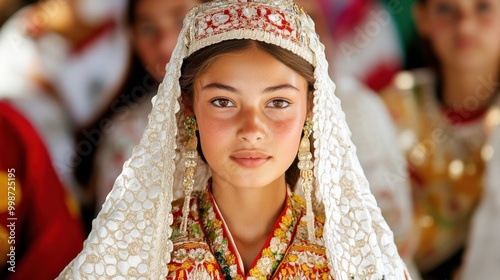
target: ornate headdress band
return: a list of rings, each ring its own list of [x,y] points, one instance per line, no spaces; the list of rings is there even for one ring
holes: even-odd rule
[[[229,37],[237,39],[240,38],[253,39],[275,44],[277,40],[281,41],[286,48],[303,58],[314,66],[316,65],[312,51],[306,47],[309,43],[309,37],[306,33],[316,34],[314,28],[314,24],[299,5],[291,1],[278,1],[279,5],[270,5],[268,1],[256,0],[252,1],[235,0],[231,1],[225,1],[223,5],[218,0],[192,10],[194,23],[188,31],[191,44],[188,51],[189,55],[202,48],[222,41]],[[265,30],[265,36],[263,36],[263,30]]]

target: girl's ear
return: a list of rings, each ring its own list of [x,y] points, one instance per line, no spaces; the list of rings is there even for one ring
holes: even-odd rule
[[[184,108],[183,112],[184,114],[184,116],[194,116],[193,103],[193,102],[188,96],[188,95],[183,92],[181,95],[181,101]]]
[[[427,38],[429,33],[429,28],[431,28],[429,25],[427,15],[427,7],[423,4],[415,4],[413,8],[413,16],[416,27],[417,30],[420,36],[424,38]]]

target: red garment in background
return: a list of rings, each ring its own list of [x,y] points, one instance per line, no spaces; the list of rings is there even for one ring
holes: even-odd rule
[[[403,51],[395,22],[392,17],[393,11],[389,10],[379,0],[317,0],[321,7],[326,19],[334,44],[332,61],[329,61],[335,73],[354,77],[376,92],[388,86],[391,82],[395,74],[403,68]]]
[[[0,189],[1,193],[0,198],[0,279],[54,279],[75,256],[81,251],[84,238],[84,232],[77,205],[65,190],[54,170],[48,153],[42,141],[30,123],[11,106],[5,102],[0,102]],[[15,199],[15,209],[11,212],[8,208],[9,197]],[[8,270],[13,267],[11,261],[12,250],[15,254],[14,272]],[[6,226],[15,224],[14,232]]]

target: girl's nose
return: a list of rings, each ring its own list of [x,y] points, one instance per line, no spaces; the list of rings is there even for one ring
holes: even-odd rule
[[[264,139],[266,133],[265,122],[264,117],[261,112],[255,109],[247,109],[242,111],[239,117],[240,119],[240,127],[238,131],[238,138],[245,141],[252,143],[258,142]]]
[[[471,13],[466,11],[460,10],[456,12],[455,19],[455,20],[459,34],[464,35],[471,35],[474,31],[475,22],[474,19],[474,15]]]

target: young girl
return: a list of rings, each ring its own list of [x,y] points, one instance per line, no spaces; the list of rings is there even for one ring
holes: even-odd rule
[[[196,7],[188,14],[162,84],[156,97],[145,134],[122,172],[97,219],[83,251],[59,276],[64,279],[98,277],[140,279],[292,279],[409,279],[393,242],[393,236],[382,217],[370,192],[355,153],[338,99],[333,95],[334,85],[329,78],[323,49],[314,30],[313,21],[292,1],[231,1],[211,2]]]
[[[395,78],[395,87],[383,94],[401,132],[401,142],[406,150],[413,182],[417,221],[420,228],[420,244],[416,257],[417,264],[429,279],[449,279],[460,263],[465,241],[468,234],[470,220],[480,200],[485,167],[491,155],[492,148],[488,143],[489,135],[499,121],[499,110],[498,80],[500,73],[500,2],[492,0],[470,1],[452,0],[421,0],[416,6],[415,13],[418,30],[429,46],[434,63],[434,71],[422,70],[401,74]]]

